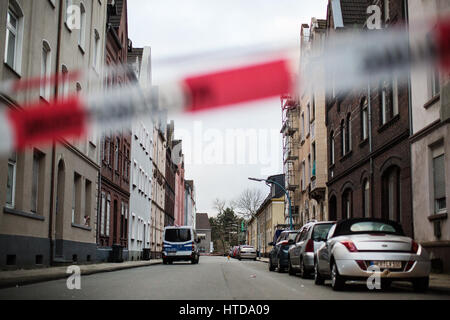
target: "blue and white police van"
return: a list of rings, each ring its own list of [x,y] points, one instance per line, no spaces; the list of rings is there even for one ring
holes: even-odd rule
[[[163,264],[171,264],[175,261],[191,261],[192,264],[197,264],[199,261],[199,253],[197,245],[200,241],[197,236],[196,231],[190,226],[169,226],[164,228],[162,257],[163,259]]]

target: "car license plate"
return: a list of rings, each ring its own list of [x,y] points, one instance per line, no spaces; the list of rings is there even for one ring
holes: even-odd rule
[[[170,257],[172,255],[176,255],[176,252],[169,252],[167,253]]]
[[[372,264],[378,266],[379,268],[390,269],[401,269],[402,267],[401,261],[373,261]]]

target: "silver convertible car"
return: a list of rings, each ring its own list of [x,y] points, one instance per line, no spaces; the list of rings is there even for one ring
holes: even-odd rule
[[[431,266],[429,257],[424,248],[405,235],[399,223],[387,220],[370,218],[356,218],[338,221],[329,231],[327,238],[323,244],[317,251],[315,255],[314,270],[315,281],[317,285],[323,284],[325,279],[331,279],[333,290],[343,290],[346,280],[365,280],[376,273],[380,276],[381,287],[388,288],[392,281],[410,281],[416,291],[427,291],[429,282],[429,275]]]

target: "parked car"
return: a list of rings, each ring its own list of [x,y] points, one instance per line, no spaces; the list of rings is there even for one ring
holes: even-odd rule
[[[328,232],[335,222],[311,222],[304,225],[301,229],[294,241],[296,243],[289,249],[288,258],[288,271],[291,276],[298,272],[301,274],[302,278],[307,278],[314,270],[314,255],[323,243],[323,239],[327,237]]]
[[[428,254],[423,247],[404,234],[401,225],[393,221],[383,219],[367,218],[354,218],[339,221],[330,229],[327,239],[323,238],[324,244],[316,251],[315,264],[315,283],[319,285],[324,283],[324,279],[331,279],[333,290],[339,290],[343,289],[347,280],[365,280],[372,275],[374,266],[378,267],[381,272],[381,286],[385,288],[389,287],[392,281],[411,281],[415,291],[426,291],[429,284],[429,276],[431,265]]]
[[[238,254],[238,258],[239,260],[246,259],[251,259],[256,260],[256,251],[254,247],[252,246],[246,245],[243,245],[239,246]]]
[[[283,272],[288,266],[288,251],[291,246],[295,243],[294,240],[298,234],[299,230],[293,230],[289,231],[282,231],[275,243],[271,242],[267,244],[273,247],[269,254],[269,261],[268,265],[270,271],[274,271],[277,267],[278,272]]]

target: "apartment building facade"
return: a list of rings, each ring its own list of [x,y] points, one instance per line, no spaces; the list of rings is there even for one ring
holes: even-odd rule
[[[0,199],[0,266],[8,268],[46,266],[60,263],[85,262],[94,261],[96,257],[97,195],[99,176],[99,140],[93,132],[84,139],[77,141],[59,140],[55,145],[44,148],[30,147],[23,151],[15,153],[1,160],[0,179],[4,184],[0,185],[0,194],[6,195]],[[0,51],[4,53],[4,63],[0,65],[0,81],[13,80],[38,76],[47,77],[53,74],[65,75],[74,70],[80,69],[93,71],[95,75],[91,83],[86,79],[73,83],[67,80],[55,85],[41,85],[39,89],[0,95],[2,108],[19,108],[33,101],[49,102],[54,99],[64,99],[71,94],[83,94],[103,89],[100,79],[102,72],[107,7],[105,2],[75,1],[35,1],[9,0],[0,2],[1,10],[5,14],[0,17]]]
[[[448,219],[448,200],[450,196],[450,114],[450,76],[439,72],[438,68],[429,68],[425,70],[420,69],[411,71],[411,81],[412,135],[410,139],[411,143],[412,190],[413,194],[412,205],[414,220],[414,238],[421,243],[431,255],[432,265],[434,269],[446,272],[450,272],[450,223]],[[409,0],[408,5],[410,32],[419,26],[424,16],[436,18],[450,9],[450,1],[429,1]]]
[[[184,225],[189,226],[195,226],[196,205],[195,200],[195,196],[194,181],[192,180],[185,180],[185,187],[184,194],[185,198],[184,205],[185,210],[184,214]]]
[[[175,161],[176,168],[175,177],[175,205],[174,209],[175,213],[175,219],[174,224],[180,226],[185,224],[184,216],[185,208],[185,196],[184,167],[184,156],[182,152],[182,140],[174,140],[173,145],[173,150],[172,156]]]
[[[101,186],[99,192],[100,203],[98,237],[98,261],[111,261],[112,246],[119,246],[123,248],[123,260],[128,258],[128,229],[129,219],[130,183],[131,128],[124,128],[118,130],[103,132],[101,142]],[[106,40],[105,61],[106,67],[110,70],[116,66],[127,65],[128,45],[127,4],[126,0],[108,2],[106,29]],[[105,83],[106,91],[125,85],[129,80],[126,76],[119,73],[107,72]]]
[[[144,255],[144,249],[150,250],[151,234],[152,187],[153,171],[153,123],[151,118],[144,118],[133,123],[131,145],[131,176],[132,182],[130,186],[130,214],[128,238],[128,247],[129,255],[128,259],[133,261],[148,257]],[[143,48],[131,48],[128,53],[128,63],[135,72],[137,81],[142,88],[151,88],[151,47],[145,47]]]
[[[176,188],[175,184],[176,166],[172,159],[172,154],[174,151],[174,121],[171,121],[167,126],[166,132],[167,138],[166,152],[165,173],[165,209],[164,226],[173,226],[175,221],[175,192]]]
[[[166,149],[166,126],[167,122],[166,117],[160,115],[154,124],[153,131],[153,155],[152,160],[153,164],[152,193],[152,213],[151,228],[152,236],[151,245],[152,257],[160,257],[162,250],[162,239],[164,227],[165,211],[165,183]],[[153,88],[156,95],[157,93],[157,88]]]
[[[369,84],[361,89],[355,89],[349,92],[335,92],[332,80],[328,83],[330,90],[326,102],[326,116],[329,154],[328,159],[328,195],[329,219],[333,220],[351,217],[371,217],[386,218],[400,222],[406,234],[412,237],[413,229],[411,198],[411,159],[409,141],[410,130],[409,123],[410,115],[407,80],[394,75],[376,84]],[[327,14],[327,36],[330,38],[347,29],[354,28],[371,32],[365,29],[367,5],[378,4],[382,10],[383,28],[393,28],[405,22],[405,13],[402,1],[354,1],[340,0],[340,6],[332,5],[333,0],[329,2]],[[330,79],[338,80],[336,76],[330,75]]]

